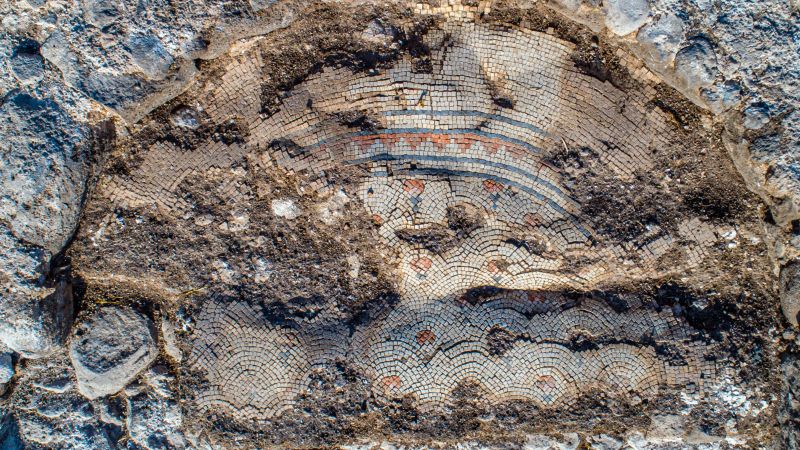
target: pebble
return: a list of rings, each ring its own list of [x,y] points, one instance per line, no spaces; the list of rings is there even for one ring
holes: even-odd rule
[[[278,217],[289,219],[293,219],[297,218],[300,214],[300,210],[292,199],[276,199],[271,201],[271,206],[273,213]]]

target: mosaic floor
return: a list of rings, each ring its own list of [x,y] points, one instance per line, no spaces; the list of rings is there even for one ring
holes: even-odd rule
[[[260,114],[259,79],[264,62],[258,52],[243,50],[219,77],[207,84],[196,108],[218,123],[233,120],[246,129],[242,142],[228,144],[212,140],[188,152],[163,141],[155,145],[133,175],[112,177],[105,185],[106,195],[124,208],[154,203],[178,217],[192,217],[192,206],[176,189],[189,175],[226,171],[234,162],[253,157],[261,167],[298,176],[305,191],[327,196],[335,189],[327,177],[338,170],[360,168],[355,191],[372,223],[384,244],[397,254],[399,305],[376,316],[363,328],[274,325],[257,308],[238,301],[208,300],[195,324],[188,366],[204,375],[207,388],[194,399],[200,409],[222,410],[245,422],[273,419],[289,409],[306,387],[312,369],[343,358],[366,373],[375,396],[386,401],[410,395],[422,410],[438,410],[447,405],[457,385],[476,380],[490,401],[526,400],[546,408],[567,405],[595,388],[624,398],[652,398],[666,390],[700,393],[712,386],[719,370],[702,340],[669,309],[659,311],[635,301],[621,313],[596,300],[572,301],[560,294],[535,293],[590,289],[613,281],[649,280],[699,265],[721,232],[699,218],[686,218],[671,232],[655,224],[630,240],[611,239],[598,233],[578,202],[570,196],[569,168],[555,168],[548,155],[567,149],[590,152],[613,178],[627,181],[652,168],[655,150],[675,145],[682,138],[664,111],[652,105],[656,93],[647,70],[631,71],[642,89],[624,91],[579,71],[571,60],[573,45],[546,33],[452,20],[425,35],[433,70],[416,71],[412,59],[401,59],[389,69],[361,72],[327,67],[288,91],[277,114]],[[511,290],[476,305],[458,300],[465,291],[484,285]],[[227,191],[231,198],[249,194],[232,176]],[[592,344],[586,348],[574,344],[581,335]]]
[[[652,105],[653,88],[625,92],[578,71],[570,59],[571,45],[547,34],[520,30],[495,30],[473,23],[450,22],[427,36],[433,49],[433,73],[416,73],[407,59],[385,72],[363,73],[328,68],[291,90],[278,113],[264,119],[258,110],[258,79],[261,62],[256,51],[231,64],[227,73],[209,87],[201,109],[220,122],[234,118],[247,125],[249,134],[243,143],[210,142],[193,151],[181,151],[161,141],[131,178],[114,178],[108,185],[108,196],[125,207],[155,203],[179,215],[191,213],[191,205],[176,195],[177,186],[189,175],[225,167],[255,151],[269,163],[307,178],[308,186],[324,193],[328,188],[325,173],[351,165],[367,170],[358,194],[387,244],[401,253],[404,295],[433,299],[475,286],[490,285],[514,289],[541,289],[588,288],[608,280],[658,277],[657,260],[678,247],[681,257],[669,261],[672,268],[696,266],[715,239],[714,228],[698,220],[686,220],[672,234],[655,225],[631,242],[604,242],[566,190],[564,176],[547,162],[544,153],[564,148],[591,149],[611,175],[624,180],[650,168],[653,150],[673,145],[680,136],[672,131],[665,113]],[[446,214],[452,208],[473,209],[485,225],[457,238],[457,245],[436,253],[397,237],[404,232],[422,234],[434,226],[447,225]]]
[[[343,327],[304,327],[302,331],[270,324],[255,306],[217,299],[208,302],[195,327],[201,331],[193,341],[189,366],[208,374],[208,389],[197,396],[198,404],[206,408],[222,408],[238,419],[247,421],[271,419],[293,406],[298,395],[307,389],[312,368],[346,359],[368,374],[375,396],[387,400],[413,395],[422,411],[445,407],[459,383],[477,381],[490,401],[528,400],[544,407],[566,406],[594,388],[628,397],[653,398],[663,389],[678,388],[685,392],[701,393],[714,386],[717,374],[713,356],[691,327],[675,317],[671,310],[657,311],[631,297],[622,312],[617,312],[606,303],[594,299],[569,300],[559,295],[508,291],[486,299],[477,306],[455,300],[403,305],[375,317],[374,322],[352,335]],[[587,348],[579,348],[575,343],[580,336],[594,343]]]

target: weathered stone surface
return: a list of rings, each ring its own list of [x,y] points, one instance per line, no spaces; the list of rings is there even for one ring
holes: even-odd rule
[[[84,127],[72,119],[59,103],[50,98],[40,98],[24,92],[17,92],[6,98],[0,107],[0,135],[3,139],[4,156],[0,164],[0,223],[4,223],[17,238],[27,243],[39,246],[53,253],[59,252],[72,234],[77,224],[89,170],[88,161],[88,148],[84,145],[87,137]]]
[[[166,354],[179,363],[182,361],[182,353],[178,345],[175,333],[175,325],[165,314],[162,318],[161,328],[164,347]]]
[[[75,328],[70,348],[70,357],[76,373],[79,391],[88,398],[92,399],[116,393],[129,383],[158,356],[152,324],[149,319],[131,309],[116,306],[102,308]]]
[[[614,33],[620,36],[623,36],[634,32],[646,22],[649,12],[648,0],[605,0],[604,5],[606,14],[605,21],[606,26]]]
[[[271,202],[271,206],[273,213],[278,217],[289,219],[293,219],[298,218],[301,212],[300,208],[296,205],[294,201],[290,199],[276,199]]]
[[[42,57],[39,53],[40,46],[38,42],[31,40],[25,40],[15,48],[10,62],[12,70],[18,79],[22,82],[27,83],[39,81],[44,77],[44,62]]]
[[[582,1],[578,0],[555,0],[556,5],[557,4],[561,7],[569,11],[573,11],[577,10],[580,6]]]
[[[4,351],[0,353],[0,384],[4,384],[10,381],[14,375],[14,371],[12,355],[10,352]]]
[[[269,31],[285,26],[292,18],[291,10],[285,9],[283,14],[263,14],[280,3],[273,0],[243,1],[231,6],[228,2],[217,0],[192,0],[170,5],[167,9],[131,0],[113,2],[102,0],[48,3],[43,0],[14,0],[0,5],[4,31],[21,35],[33,35],[42,45],[41,56],[63,75],[61,82],[103,105],[115,110],[131,121],[136,121],[144,114],[178,93],[197,71],[193,60],[197,58],[212,58],[237,36]]]
[[[744,111],[744,119],[743,123],[744,127],[750,130],[756,130],[761,128],[769,122],[769,108],[766,104],[760,103],[749,105]]]
[[[163,371],[153,369],[145,377],[148,383],[139,393],[129,396],[127,400],[127,418],[126,425],[132,440],[137,444],[149,450],[164,449],[179,449],[186,448],[186,443],[180,429],[182,422],[182,415],[180,406],[175,399],[175,391],[169,387],[170,383],[174,383],[174,378]]]
[[[689,89],[698,89],[702,87],[710,86],[714,81],[717,75],[717,59],[712,45],[706,38],[698,37],[689,41],[687,45],[680,49],[675,56],[675,70],[677,75],[687,85]]]
[[[782,310],[787,320],[797,328],[800,311],[800,262],[795,261],[789,264],[782,269],[780,275],[780,293]]]
[[[12,354],[7,351],[1,351],[3,349],[0,349],[0,396],[2,396],[6,391],[8,382],[12,379],[14,375],[14,371]],[[0,442],[2,442],[1,438]]]
[[[782,396],[784,400],[779,411],[779,420],[782,426],[783,441],[786,449],[795,450],[800,448],[800,356],[796,353],[787,353],[783,358],[781,365],[782,387]]]
[[[680,43],[683,41],[684,27],[683,21],[675,15],[671,13],[664,13],[657,16],[653,21],[641,28],[637,34],[637,39],[641,44],[647,48],[649,58],[662,64],[670,64],[678,51]]]
[[[144,33],[130,35],[127,39],[125,44],[129,52],[134,63],[150,78],[156,80],[163,78],[166,74],[174,60],[173,56],[169,52],[158,37],[150,33]]]
[[[528,436],[525,445],[525,450],[576,450],[580,444],[581,440],[580,436],[576,433],[568,433],[558,437],[543,435],[534,435]]]
[[[96,407],[80,395],[69,380],[74,374],[65,348],[48,357],[28,362],[25,367],[17,376],[14,389],[9,395],[11,409],[17,429],[17,436],[23,448],[49,448],[90,450],[116,448],[114,444],[121,436],[119,431],[100,422]]]
[[[198,113],[195,109],[184,106],[174,109],[170,116],[170,121],[173,125],[191,129],[197,129],[200,125],[198,115]]]
[[[0,263],[0,284],[3,294],[0,304],[10,301],[11,296],[21,295],[30,291],[44,291],[41,286],[48,271],[51,253],[41,248],[21,242],[4,224],[0,223]]]
[[[33,291],[24,291],[29,295],[17,295],[5,296],[0,301],[0,336],[4,344],[26,358],[36,358],[45,357],[64,345],[73,321],[73,308],[72,285],[65,281],[59,281],[50,294],[43,297],[35,297]]]
[[[2,140],[3,157],[0,164],[0,293],[0,339],[26,358],[45,356],[62,344],[71,324],[72,316],[71,284],[61,281],[54,287],[44,287],[45,278],[50,272],[50,257],[61,251],[74,232],[80,213],[89,172],[87,136],[86,128],[71,117],[61,104],[50,97],[40,97],[17,89],[10,93],[0,105],[0,134]],[[27,81],[33,80],[41,75],[36,62],[38,57],[36,44],[27,41],[18,45],[12,62],[13,73]]]
[[[741,91],[741,87],[737,81],[728,80],[722,83],[717,83],[708,88],[701,90],[701,95],[712,112],[716,114],[723,114],[739,105],[742,99]]]

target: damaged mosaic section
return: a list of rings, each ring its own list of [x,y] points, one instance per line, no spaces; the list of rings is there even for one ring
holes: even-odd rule
[[[366,170],[357,193],[387,244],[400,252],[403,292],[433,299],[475,286],[490,285],[515,289],[588,289],[613,280],[651,279],[696,266],[724,232],[696,216],[677,217],[670,230],[646,217],[626,219],[645,222],[635,235],[602,235],[574,196],[583,175],[554,167],[552,160],[565,151],[583,151],[609,178],[631,182],[653,169],[658,152],[678,146],[683,135],[674,129],[667,113],[654,106],[655,88],[625,92],[580,72],[572,62],[573,46],[548,34],[519,30],[496,30],[476,24],[455,22],[425,36],[432,50],[430,71],[416,72],[412,60],[403,60],[384,73],[354,73],[347,69],[327,69],[291,90],[278,113],[262,119],[257,99],[260,64],[257,56],[229,66],[232,82],[210,87],[209,97],[200,98],[202,110],[216,121],[233,120],[248,124],[246,136],[236,143],[210,142],[189,153],[160,142],[145,155],[142,165],[129,177],[113,179],[104,190],[116,203],[127,207],[155,203],[181,214],[192,214],[190,205],[178,197],[176,189],[185,177],[242,157],[249,152],[259,152],[268,164],[308,177],[306,184],[323,192],[330,188],[324,174],[343,167],[358,166]],[[472,209],[483,226],[459,236],[457,246],[432,241],[453,240],[459,230],[448,230],[446,215],[453,209]],[[672,258],[667,271],[659,261],[668,254]],[[444,236],[423,236],[444,229]]]
[[[313,369],[346,360],[366,375],[374,395],[385,402],[409,396],[421,410],[440,410],[453,401],[452,393],[458,386],[471,381],[478,384],[483,395],[493,403],[515,400],[534,402],[542,408],[576,407],[575,400],[594,389],[642,401],[675,389],[692,394],[711,392],[718,387],[717,366],[726,359],[724,352],[701,339],[699,331],[693,329],[669,309],[659,311],[632,298],[620,313],[604,302],[593,299],[568,299],[560,295],[510,291],[491,296],[476,304],[457,299],[419,304],[403,303],[370,319],[369,323],[350,333],[345,326],[311,322],[301,327],[271,324],[259,307],[220,298],[211,299],[200,314],[191,343],[192,355],[188,365],[206,376],[209,385],[194,400],[203,410],[222,410],[241,423],[252,423],[275,418],[295,405],[299,394],[309,389]]]

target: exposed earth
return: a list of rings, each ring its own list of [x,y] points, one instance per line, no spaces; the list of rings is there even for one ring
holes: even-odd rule
[[[143,2],[16,0],[0,6],[0,184],[0,447],[61,449],[386,448],[524,448],[535,449],[800,448],[800,125],[798,78],[800,71],[800,5],[792,1],[611,0],[374,2],[231,1]]]

